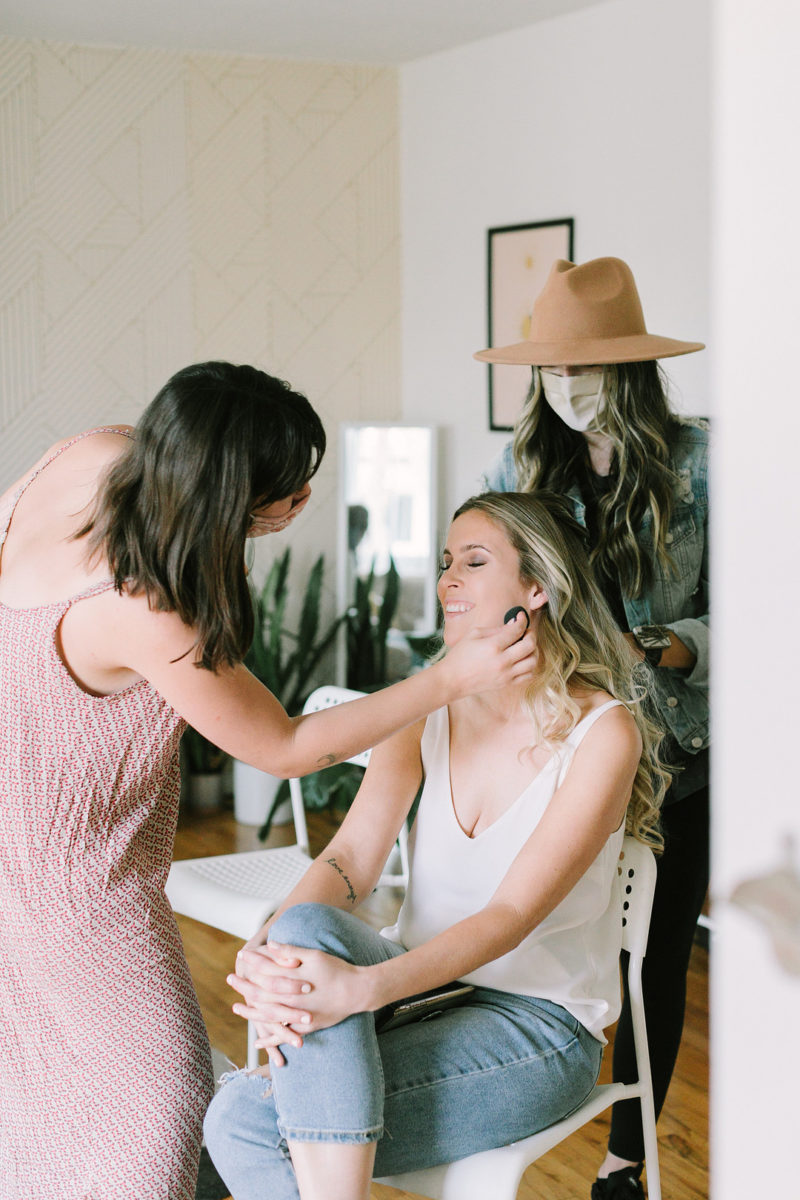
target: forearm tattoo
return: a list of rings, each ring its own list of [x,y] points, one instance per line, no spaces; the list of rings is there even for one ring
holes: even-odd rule
[[[317,760],[318,769],[322,769],[334,765],[337,761],[336,755],[330,753],[323,756]]]
[[[342,878],[348,888],[348,894],[346,898],[350,903],[355,904],[357,900],[357,895],[350,880],[333,857],[325,860]]]

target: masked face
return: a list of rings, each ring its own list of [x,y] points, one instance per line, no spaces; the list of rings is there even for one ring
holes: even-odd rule
[[[592,428],[597,428],[597,419],[603,395],[603,370],[568,375],[545,369],[540,369],[542,388],[547,402],[551,408],[562,421],[575,431],[584,432]]]
[[[250,538],[262,536],[269,533],[280,532],[287,527],[294,518],[300,513],[310,497],[311,491],[311,486],[307,482],[297,493],[282,500],[258,507],[250,514],[251,522],[247,535]]]

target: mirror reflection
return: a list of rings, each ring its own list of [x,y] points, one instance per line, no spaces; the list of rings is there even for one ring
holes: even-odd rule
[[[436,624],[435,561],[436,428],[431,426],[347,423],[341,428],[339,610],[348,612],[346,647],[341,648],[340,677],[351,686],[366,687],[403,676],[412,667],[414,658],[406,634],[422,636],[432,633]]]

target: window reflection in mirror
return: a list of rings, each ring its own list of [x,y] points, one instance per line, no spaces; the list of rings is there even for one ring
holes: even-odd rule
[[[389,628],[386,679],[402,678],[412,666],[412,656],[405,634],[428,635],[436,626],[435,561],[436,429],[431,426],[348,423],[341,427],[340,450],[339,573],[339,612],[353,606],[357,579],[367,581],[374,567],[374,580],[370,593],[373,622],[377,620],[392,561],[398,573],[398,597]],[[346,638],[341,639],[339,679],[346,682]]]

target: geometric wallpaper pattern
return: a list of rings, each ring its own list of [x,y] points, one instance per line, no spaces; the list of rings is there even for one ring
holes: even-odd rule
[[[316,484],[314,501],[292,532],[299,551],[330,547],[332,585],[336,484],[336,424],[343,420],[394,420],[400,416],[400,276],[397,73],[392,69],[130,48],[106,48],[0,38],[0,492],[55,439],[102,422],[133,421],[174,369],[212,357],[253,363],[303,389],[322,416],[331,447]]]

